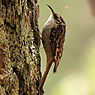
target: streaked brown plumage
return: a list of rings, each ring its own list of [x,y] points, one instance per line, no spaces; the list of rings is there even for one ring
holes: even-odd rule
[[[42,41],[43,45],[47,58],[47,63],[45,72],[42,78],[39,86],[39,90],[42,90],[43,86],[45,81],[50,68],[52,64],[53,63],[54,63],[54,67],[53,72],[55,73],[57,70],[57,68],[60,62],[62,55],[63,50],[63,46],[65,39],[66,25],[64,21],[61,16],[54,12],[52,8],[48,5],[47,6],[51,9],[52,13],[49,18],[44,25],[42,33]]]

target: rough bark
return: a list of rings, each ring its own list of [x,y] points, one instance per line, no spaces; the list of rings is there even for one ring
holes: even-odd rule
[[[40,42],[38,34],[39,32],[38,23],[39,11],[39,7],[37,3],[37,0],[0,0],[0,95],[40,95],[40,92],[38,91],[39,81],[41,77],[40,66],[40,61],[39,48]]]

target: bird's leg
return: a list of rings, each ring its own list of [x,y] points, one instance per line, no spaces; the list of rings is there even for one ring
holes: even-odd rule
[[[34,35],[35,36],[38,38],[39,42],[39,48],[40,46],[40,40],[42,40],[42,36],[41,38],[42,35],[43,34],[38,31],[34,30],[33,29]]]
[[[35,30],[34,33],[36,33],[40,40],[42,40],[42,36],[41,38],[42,35],[43,34]]]

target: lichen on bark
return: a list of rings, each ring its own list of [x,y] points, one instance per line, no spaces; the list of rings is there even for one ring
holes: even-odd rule
[[[37,0],[1,0],[0,3],[0,95],[38,95],[41,93],[38,91],[39,81],[41,77],[40,66],[40,59],[39,50],[40,40],[38,35],[39,33],[38,23],[39,11],[39,7],[37,3]]]

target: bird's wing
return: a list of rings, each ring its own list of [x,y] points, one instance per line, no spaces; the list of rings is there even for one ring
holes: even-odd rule
[[[51,30],[50,37],[50,42],[49,40],[51,48],[54,59],[55,64],[54,68],[54,71],[52,72],[56,72],[58,66],[61,59],[63,50],[63,46],[65,39],[65,32],[66,30],[64,25],[59,25],[55,28],[54,26]]]

